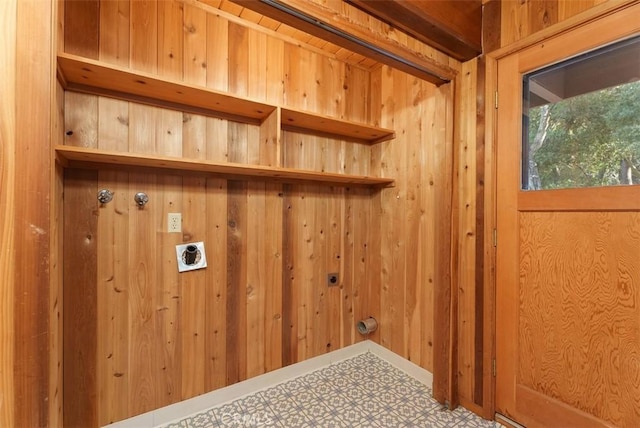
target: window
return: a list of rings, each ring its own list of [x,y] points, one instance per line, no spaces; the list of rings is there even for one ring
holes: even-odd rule
[[[640,184],[640,35],[526,75],[523,79],[523,117],[522,190],[532,190]]]

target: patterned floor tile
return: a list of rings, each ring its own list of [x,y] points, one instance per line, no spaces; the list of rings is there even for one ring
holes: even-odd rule
[[[430,428],[500,428],[498,423],[484,420],[462,407],[450,412],[433,399],[431,388],[392,365],[368,352],[346,360],[334,363],[324,368],[184,419],[165,428],[267,427],[290,428],[309,428],[313,427],[340,428],[395,428],[399,427]]]

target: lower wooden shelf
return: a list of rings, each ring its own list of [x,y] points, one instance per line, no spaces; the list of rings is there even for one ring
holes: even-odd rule
[[[58,145],[55,149],[57,159],[64,167],[73,168],[122,168],[140,170],[159,170],[174,173],[218,176],[228,179],[274,181],[293,184],[314,183],[335,186],[353,186],[377,188],[394,187],[394,179],[366,176],[361,176],[287,168],[231,163],[226,163],[153,155],[128,153],[70,146]]]

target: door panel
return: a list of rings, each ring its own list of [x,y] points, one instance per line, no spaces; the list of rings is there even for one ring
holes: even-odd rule
[[[497,115],[496,181],[498,242],[496,256],[496,411],[526,426],[563,427],[636,427],[640,420],[640,186],[530,191],[521,191],[522,74],[640,31],[640,5],[636,4],[597,21],[498,60],[498,87],[500,103]]]
[[[606,421],[628,426],[640,418],[640,333],[640,226],[640,212],[521,212],[519,216],[520,238],[519,301],[519,385]]]

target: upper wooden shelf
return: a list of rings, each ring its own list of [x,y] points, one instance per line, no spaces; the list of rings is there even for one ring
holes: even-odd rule
[[[58,77],[64,89],[79,92],[105,96],[167,108],[242,122],[259,124],[274,111],[276,107],[247,99],[235,97],[228,94],[203,87],[170,81],[148,73],[128,69],[69,54],[62,53],[58,55]]]
[[[304,133],[310,133],[321,136],[337,137],[341,137],[349,140],[365,142],[371,144],[387,141],[395,138],[395,133],[393,130],[374,127],[350,121],[343,120],[317,114],[284,108],[281,108],[281,125],[282,129]]]
[[[260,124],[279,107],[203,87],[164,79],[156,75],[120,67],[65,53],[58,53],[58,78],[65,90],[111,97],[171,109],[247,123]],[[395,138],[395,131],[316,114],[282,107],[281,127],[286,130],[344,139],[371,144],[382,142]]]
[[[192,174],[220,176],[226,179],[249,180],[265,180],[296,184],[307,183],[314,183],[338,186],[351,186],[380,188],[385,187],[391,187],[395,184],[393,179],[322,172],[256,165],[217,162],[202,160],[193,160],[182,158],[143,154],[128,153],[71,146],[58,145],[55,149],[57,158],[63,166],[71,168],[100,168],[104,167],[129,168],[134,167],[136,171],[147,169],[174,172],[182,174]]]

